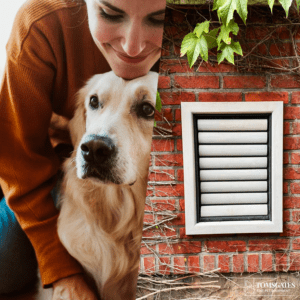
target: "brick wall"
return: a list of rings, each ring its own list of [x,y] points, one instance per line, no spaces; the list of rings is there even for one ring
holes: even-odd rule
[[[141,252],[141,270],[146,273],[177,274],[213,270],[219,268],[220,272],[229,273],[272,271],[300,271],[300,117],[300,77],[295,72],[300,64],[295,52],[300,44],[300,34],[294,34],[294,43],[286,26],[281,25],[282,13],[275,11],[273,19],[265,19],[260,15],[250,11],[248,21],[252,25],[242,30],[239,35],[242,41],[245,59],[234,66],[224,63],[220,65],[213,63],[215,59],[212,52],[212,62],[206,63],[197,62],[191,70],[188,66],[186,57],[179,58],[179,47],[183,36],[190,32],[190,25],[197,20],[190,9],[181,11],[170,9],[168,13],[160,67],[159,90],[163,104],[162,113],[156,116],[158,126],[153,138],[147,202],[145,212],[145,228]],[[185,236],[185,225],[184,188],[180,102],[187,102],[209,101],[284,101],[284,182],[283,209],[284,229],[283,233],[267,234],[206,235]],[[266,22],[277,25],[269,29]],[[265,57],[260,62],[257,56]],[[252,49],[257,45],[255,55]],[[203,14],[209,14],[204,9]],[[184,21],[188,19],[190,24]]]

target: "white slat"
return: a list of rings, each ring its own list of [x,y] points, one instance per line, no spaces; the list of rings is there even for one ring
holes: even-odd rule
[[[221,192],[219,193],[234,192],[266,192],[267,190],[267,181],[230,181],[226,182],[201,182],[200,187],[201,194],[202,193],[216,193]]]
[[[199,155],[202,156],[266,156],[268,152],[268,150],[267,145],[199,145]]]
[[[201,131],[266,131],[268,128],[268,120],[266,119],[199,119],[197,122],[198,130]]]
[[[250,169],[259,168],[267,168],[267,157],[240,157],[228,158],[230,157],[214,158],[203,157],[199,158],[200,169],[221,169],[225,168],[229,169],[242,168],[252,168]]]
[[[225,206],[219,205],[215,205],[213,206],[202,206],[201,209],[201,217],[207,217],[228,216],[243,216],[252,215],[250,216],[257,215],[267,215],[268,213],[268,206],[266,205],[223,205]]]
[[[198,142],[201,144],[247,144],[251,144],[255,143],[258,144],[262,144],[267,143],[268,139],[268,137],[267,132],[198,132]]]
[[[220,193],[214,194],[215,193],[212,193],[208,194],[202,194],[201,197],[201,205],[204,204],[230,204],[251,203],[267,203],[267,197],[268,197],[267,193],[228,193],[224,194]]]
[[[201,170],[200,173],[200,180],[203,181],[214,181],[233,180],[266,180],[267,178],[267,169],[251,169],[243,170],[235,169],[231,169],[229,170]]]

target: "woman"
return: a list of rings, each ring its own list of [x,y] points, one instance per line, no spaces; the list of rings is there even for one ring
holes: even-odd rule
[[[22,228],[32,243],[39,266],[42,282],[45,287],[53,285],[54,289],[53,299],[91,300],[96,298],[83,279],[81,267],[65,250],[58,239],[56,231],[57,212],[50,193],[56,183],[56,175],[60,165],[47,134],[52,111],[69,119],[73,116],[74,102],[74,95],[87,79],[96,74],[112,70],[119,76],[125,79],[131,79],[145,75],[159,58],[164,18],[165,0],[85,0],[29,0],[20,10],[16,18],[10,39],[7,45],[7,61],[0,92],[0,110],[2,114],[0,133],[0,183],[9,206],[14,212]],[[0,293],[11,292],[13,288],[17,289],[27,285],[30,278],[26,275],[31,266],[24,267],[24,261],[33,266],[35,261],[26,258],[27,252],[18,236],[14,240],[14,252],[5,248],[6,243],[0,243]],[[12,226],[16,226],[13,215],[2,199],[0,209],[1,217],[8,222],[7,227],[2,226],[2,240],[8,241],[11,237]],[[17,279],[15,268],[7,264],[9,255],[13,264],[19,256],[21,258],[15,267],[24,271]]]

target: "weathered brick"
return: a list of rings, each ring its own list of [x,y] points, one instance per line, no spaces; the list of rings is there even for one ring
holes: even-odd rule
[[[288,193],[288,182],[283,182],[283,193],[286,194]]]
[[[288,249],[288,246],[289,244],[287,239],[276,239],[272,240],[268,239],[265,239],[261,240],[250,240],[248,243],[249,251],[266,251],[279,250],[283,250]]]
[[[247,257],[248,272],[258,272],[259,270],[259,255],[257,254],[248,254]]]
[[[164,211],[168,210],[173,211],[176,209],[175,204],[175,200],[169,199],[151,199],[150,201],[149,199],[149,204],[146,204],[145,207],[145,211]]]
[[[218,89],[219,87],[219,77],[215,76],[204,75],[202,76],[174,76],[175,87],[180,88],[211,88]]]
[[[291,193],[294,194],[300,194],[300,183],[298,182],[292,182],[290,185]]]
[[[287,209],[300,208],[300,197],[283,197],[283,207]]]
[[[235,102],[242,101],[242,93],[238,92],[234,93],[228,92],[217,93],[209,92],[202,92],[198,94],[199,103],[200,102]]]
[[[300,92],[293,92],[292,95],[291,103],[294,104],[300,104]]]
[[[171,82],[170,77],[166,76],[164,76],[160,75],[158,79],[158,89],[167,89],[171,87]]]
[[[291,164],[295,164],[300,165],[300,153],[291,153]]]
[[[273,260],[272,254],[268,253],[262,253],[261,256],[261,271],[270,272],[273,270],[273,263],[272,258]]]
[[[270,55],[275,56],[290,56],[294,55],[294,51],[293,48],[292,43],[274,43],[270,45]]]
[[[300,122],[293,122],[292,127],[292,133],[295,134],[300,134]]]
[[[181,110],[179,109],[175,109],[175,121],[181,121]]]
[[[275,253],[275,267],[276,271],[287,271],[288,267],[287,261],[287,257],[286,253]]]
[[[192,73],[193,71],[194,70],[190,68],[187,60],[185,59],[162,59],[160,63],[160,72],[165,71],[163,72],[174,73]]]
[[[230,259],[228,255],[218,255],[218,268],[220,268],[219,272],[224,273],[229,273],[230,271]]]
[[[163,243],[159,244],[159,253],[162,254],[187,254],[192,253],[190,254],[200,253],[201,251],[201,242],[199,241],[184,241],[179,243],[167,244]]]
[[[161,197],[184,196],[184,185],[182,184],[173,184],[175,185],[161,186],[155,186],[155,194],[157,197]]]
[[[238,255],[233,255],[233,272],[236,273],[240,273],[244,272],[244,255],[242,254],[236,254]]]
[[[290,134],[290,122],[284,122],[284,129],[283,134],[285,135]]]
[[[185,264],[186,258],[184,257],[174,257],[174,261],[173,272],[175,274],[184,274],[185,272]]]
[[[174,150],[174,140],[168,139],[152,139],[151,150],[151,151],[160,152],[168,151],[169,152],[173,152]]]
[[[184,199],[180,199],[179,202],[180,210],[183,211],[185,210],[185,200]]]
[[[300,138],[298,137],[284,137],[283,140],[283,144],[284,150],[299,150],[300,148]]]
[[[295,76],[291,75],[276,75],[271,77],[271,85],[272,87],[285,88],[298,88],[300,87],[300,83],[299,79]]]
[[[174,93],[168,92],[160,92],[160,94],[163,106],[164,105],[178,105],[182,102],[195,102],[196,98],[195,94],[192,92],[184,92],[178,91],[180,92],[172,92]]]
[[[294,211],[293,210],[292,215],[293,222],[298,223],[300,223],[300,211]]]
[[[155,165],[158,166],[183,166],[183,155],[181,154],[157,154],[155,157]]]
[[[216,240],[218,241],[207,241],[206,240],[205,245],[207,249],[207,252],[215,253],[226,252],[237,252],[235,251],[241,252],[246,251],[246,242],[244,241],[220,241]]]
[[[160,257],[159,260],[159,273],[163,275],[170,275],[171,272],[170,267],[171,263],[170,261],[170,257]]]
[[[285,107],[284,110],[284,119],[300,119],[300,107]]]
[[[185,227],[181,227],[183,228],[179,228],[179,233],[180,239],[189,239],[191,240],[198,237],[199,236],[186,235]]]
[[[288,164],[289,162],[289,153],[283,153],[283,164]]]
[[[144,219],[143,220],[144,224],[153,224],[154,222],[154,216],[153,214],[149,214],[145,213],[144,215]]]
[[[245,93],[245,101],[283,101],[284,103],[288,103],[288,93],[286,92],[248,92],[250,93]]]
[[[284,179],[300,179],[300,168],[292,168],[288,167],[290,168],[284,168],[283,171],[283,175]]]
[[[300,269],[300,253],[296,253],[292,252],[290,254],[290,266],[289,271],[299,271]]]
[[[203,272],[207,272],[211,271],[215,269],[215,256],[211,255],[204,255],[203,258]]]
[[[183,213],[178,213],[176,218],[168,222],[173,226],[180,225],[185,225],[185,214]]]
[[[289,222],[290,220],[290,212],[288,210],[284,210],[283,213],[283,222]]]
[[[251,27],[247,27],[246,30],[246,39],[253,40],[259,40],[259,41],[266,37],[269,33],[269,29],[266,27],[259,26],[255,26]]]
[[[284,222],[283,227],[283,232],[279,234],[281,235],[279,236],[300,236],[300,225],[286,224]]]
[[[231,89],[240,88],[264,88],[266,85],[266,78],[263,76],[243,76],[239,75],[241,76],[225,76],[223,79],[223,87],[226,88],[233,88]]]
[[[181,136],[182,134],[182,128],[181,124],[175,124],[172,128],[172,135],[175,136]]]
[[[234,65],[227,63],[224,62],[220,64],[215,63],[215,64],[208,62],[202,62],[198,67],[196,72],[203,73],[209,72],[214,73],[233,72],[237,71],[236,67]]]
[[[175,177],[174,170],[167,169],[165,170],[159,170],[153,169],[149,171],[150,173],[148,179],[150,181],[173,181]]]
[[[142,255],[152,254],[156,247],[155,245],[150,245],[152,246],[148,245],[146,247],[142,241],[140,252],[141,256]],[[153,251],[150,250],[152,249]]]
[[[292,249],[295,250],[300,250],[300,238],[297,238],[293,240],[292,245]]]
[[[200,271],[200,261],[199,256],[189,256],[188,259],[187,263],[188,265],[188,272],[191,273],[199,273]]]
[[[177,151],[182,151],[182,141],[183,140],[179,139],[177,141]]]
[[[153,257],[144,257],[143,259],[144,271],[145,273],[150,275],[151,274],[155,273],[155,258]]]

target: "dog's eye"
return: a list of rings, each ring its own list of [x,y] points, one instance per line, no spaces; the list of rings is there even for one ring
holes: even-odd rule
[[[154,116],[155,110],[153,106],[149,103],[141,103],[137,108],[137,114],[140,118],[141,117],[148,119],[152,119]]]
[[[94,109],[96,109],[100,106],[98,97],[95,95],[94,95],[90,97],[90,106]]]

